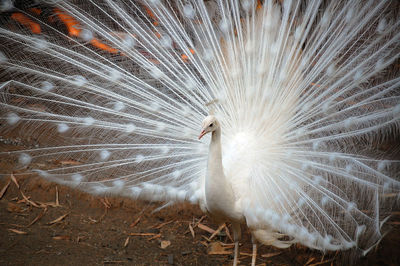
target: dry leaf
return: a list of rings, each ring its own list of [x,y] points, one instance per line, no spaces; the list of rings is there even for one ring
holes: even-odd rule
[[[232,254],[232,251],[227,250],[226,248],[222,246],[220,242],[212,242],[211,244],[210,242],[208,253],[210,255],[225,255]]]
[[[32,225],[36,222],[46,213],[47,209],[48,208],[44,208],[42,212],[29,224],[26,226],[28,227]]]
[[[42,208],[53,207],[59,207],[62,205],[58,205],[54,202],[42,202],[38,201],[35,203],[40,204],[38,205]]]
[[[220,243],[223,247],[227,247],[232,248],[235,246],[235,243],[224,243],[220,242]]]
[[[306,261],[305,265],[308,265],[316,259],[314,257],[310,257],[312,258],[309,258],[307,262]]]
[[[60,206],[59,202],[59,198],[58,187],[57,186],[55,187],[56,191],[56,197],[55,204],[56,206]]]
[[[162,237],[161,236],[161,234],[157,234],[147,239],[149,241],[154,239]]]
[[[276,256],[281,254],[283,252],[271,252],[273,253],[269,253],[261,255],[261,257],[266,258],[268,258]]]
[[[9,180],[5,186],[4,186],[0,192],[0,200],[2,198],[5,193],[11,182],[11,180]]]
[[[159,229],[165,225],[166,225],[173,222],[175,220],[170,220],[172,221],[165,222],[158,225],[154,227],[150,227],[152,228]]]
[[[60,164],[64,166],[73,166],[80,165],[83,163],[73,160],[62,160],[64,161],[59,161]]]
[[[16,213],[20,213],[24,211],[19,205],[9,202],[7,205],[7,211]]]
[[[98,222],[98,220],[96,220],[90,217],[87,218],[89,219],[91,224],[99,223]]]
[[[101,199],[100,198],[101,203],[105,206],[106,209],[110,209],[111,208],[111,204],[107,198],[105,197]]]
[[[18,189],[20,188],[20,187],[16,179],[12,173],[10,176],[10,177],[13,182],[14,182]]]
[[[8,229],[8,230],[17,234],[23,235],[21,234],[27,234],[27,232],[22,231],[15,229]]]
[[[70,236],[66,235],[62,235],[64,236],[56,236],[52,238],[55,240],[70,240]]]
[[[167,240],[163,240],[162,242],[161,240],[161,248],[164,249],[171,245],[171,242]]]
[[[133,236],[153,236],[158,234],[152,233],[131,233],[128,235]]]
[[[193,238],[195,238],[195,234],[192,226],[189,222],[189,229],[191,233]]]
[[[123,247],[124,245],[124,248],[128,246],[130,238],[131,237],[127,237],[125,241]]]
[[[23,228],[27,227],[26,226],[17,224],[8,224],[11,226]]]
[[[27,197],[26,197],[24,193],[20,190],[20,192],[22,196],[26,203],[27,203],[33,206],[38,208],[42,208],[44,206],[41,206],[32,201]]]
[[[197,225],[198,227],[199,228],[212,234],[216,231],[215,230],[210,228],[210,227],[207,226],[203,224],[200,223]]]
[[[57,223],[63,220],[68,214],[69,213],[65,214],[52,221],[48,223],[49,225]]]

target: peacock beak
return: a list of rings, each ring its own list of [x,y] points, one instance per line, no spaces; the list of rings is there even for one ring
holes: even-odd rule
[[[206,134],[205,130],[202,130],[198,138],[199,140]]]

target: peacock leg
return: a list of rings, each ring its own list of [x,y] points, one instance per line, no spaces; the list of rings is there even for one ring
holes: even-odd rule
[[[238,256],[238,243],[239,245],[238,241],[235,241],[234,252],[234,257],[233,266],[237,266]]]
[[[252,259],[251,266],[255,266],[256,259],[257,253],[257,244],[256,240],[257,241],[255,237],[252,234],[252,242],[253,246]]]
[[[239,241],[241,237],[241,231],[240,224],[238,223],[232,223],[232,224],[234,239],[235,246],[234,247],[234,257],[233,266],[237,266],[238,261],[238,257]]]

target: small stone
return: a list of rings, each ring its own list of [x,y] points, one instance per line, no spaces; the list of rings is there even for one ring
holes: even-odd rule
[[[164,249],[171,245],[171,242],[167,240],[162,240],[161,243],[161,248]]]
[[[174,254],[168,254],[168,264],[173,265],[174,264],[173,255]]]

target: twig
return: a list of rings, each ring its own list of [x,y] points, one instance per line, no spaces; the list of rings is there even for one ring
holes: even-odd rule
[[[47,211],[47,208],[44,208],[42,212],[30,223],[25,227],[29,227],[39,220]]]
[[[17,181],[14,175],[12,174],[11,173],[10,177],[13,182],[14,182],[22,196],[24,201],[29,204],[35,207],[39,208],[43,208],[47,207],[43,205],[38,205],[38,204],[31,200],[26,196],[25,195],[20,188],[20,186]]]
[[[310,257],[306,263],[304,264],[307,265],[311,264],[311,261],[312,263],[315,259],[315,257]]]
[[[99,200],[102,202],[106,209],[107,209],[111,208],[111,204],[107,198],[108,197],[105,197]]]
[[[131,227],[131,228],[135,226],[140,222],[141,216],[139,216],[132,224],[131,223],[129,227]]]
[[[154,239],[162,237],[161,236],[161,234],[157,234],[147,239],[149,241]]]
[[[15,229],[7,229],[12,232],[20,235],[25,234],[27,234],[27,232],[22,231]]]
[[[227,237],[231,240],[229,241],[234,242],[232,237],[231,236],[230,232],[227,226],[226,225],[225,223],[225,230]]]
[[[236,243],[226,243],[220,242],[221,245],[225,247],[225,246],[229,248],[233,248],[235,244]]]
[[[130,238],[129,236],[128,236],[125,241],[123,246],[124,248],[128,246]]]
[[[209,239],[210,239],[210,240],[214,238],[216,234],[217,235],[225,226],[225,223],[221,225],[221,227],[220,225],[216,231],[215,230],[213,234],[212,232],[212,234]]]
[[[8,224],[11,226],[23,228],[27,226],[24,225],[12,224]],[[0,224],[5,225],[8,223],[0,223]]]
[[[193,238],[195,238],[195,233],[191,224],[190,222],[189,224],[189,229],[191,233]]]
[[[98,222],[102,221],[105,216],[107,215],[108,211],[108,209],[111,207],[109,207],[102,201],[105,207],[104,212],[97,222]]]
[[[54,236],[53,239],[56,240],[70,240],[70,236],[66,235],[61,235],[59,236]]]
[[[0,200],[2,198],[10,184],[11,182],[11,178],[7,183],[2,189],[0,192]]]
[[[33,201],[32,201],[26,196],[25,195],[21,190],[19,190],[25,202],[35,207],[39,208],[43,208],[46,207],[42,205],[42,206],[37,204]]]
[[[212,234],[216,231],[215,230],[203,224],[200,223],[196,226],[199,228]]]
[[[153,236],[158,234],[152,233],[131,233],[128,235],[133,236]]]
[[[281,254],[282,253],[280,250],[279,252],[275,252],[264,254],[261,255],[262,258],[268,258],[276,256]]]
[[[58,187],[57,186],[55,187],[56,191],[56,198],[55,203],[57,207],[60,206],[59,202],[59,198]]]
[[[170,220],[172,221],[165,222],[160,224],[156,226],[150,227],[151,228],[155,229],[159,229],[165,225],[169,224],[170,223],[174,222],[174,220]]]
[[[68,216],[69,213],[67,213],[50,222],[47,224],[49,225],[57,223],[61,221],[67,216]]]
[[[204,238],[207,242],[211,242],[211,240],[207,237],[203,235],[200,237]]]
[[[204,215],[198,220],[200,221],[196,222],[196,225],[195,223],[194,228],[198,226],[198,224],[199,224],[208,216]]]

